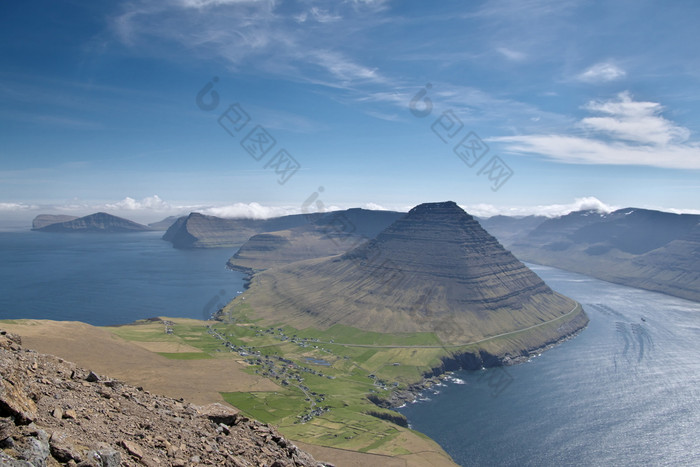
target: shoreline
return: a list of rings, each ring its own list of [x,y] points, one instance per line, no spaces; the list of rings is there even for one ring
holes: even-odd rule
[[[492,355],[482,350],[476,350],[478,356],[473,352],[456,353],[451,356],[442,358],[442,365],[435,367],[424,373],[423,380],[409,385],[406,389],[394,391],[388,399],[383,399],[371,394],[366,397],[378,407],[394,411],[408,404],[417,401],[424,392],[436,385],[441,384],[455,372],[460,370],[473,371],[490,368],[514,366],[528,362],[532,358],[561,344],[576,337],[588,327],[588,317],[586,321],[584,325],[579,327],[557,339],[535,348],[525,349],[521,355],[513,357],[507,354],[503,355]],[[581,313],[585,316],[585,312],[581,309]]]
[[[243,279],[243,285],[244,291],[248,289],[253,278],[253,277],[257,271],[255,269],[237,265],[233,264],[230,260],[226,264],[226,268],[232,271],[238,272],[246,275]]]

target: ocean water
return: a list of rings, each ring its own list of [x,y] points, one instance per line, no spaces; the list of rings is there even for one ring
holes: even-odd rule
[[[519,366],[455,373],[452,381],[424,394],[424,400],[401,409],[413,427],[434,438],[461,466],[700,465],[700,304],[596,280],[588,277],[538,265],[528,265],[556,290],[581,301],[591,321],[580,335]],[[123,235],[53,234],[34,232],[0,232],[0,319],[32,318],[82,321],[97,325],[121,324],[155,316],[205,318],[243,289],[243,275],[226,269],[225,262],[235,251],[227,249],[199,250],[176,250],[156,232]]]
[[[552,268],[529,264],[552,288],[581,302],[590,319],[589,327],[576,337],[521,365],[477,371],[457,371],[450,382],[424,394],[423,400],[401,409],[413,427],[436,440],[462,466],[555,466],[700,465],[700,304],[659,294],[613,284]]]
[[[125,324],[140,319],[159,316],[206,318],[243,290],[243,274],[225,269],[226,260],[236,252],[228,249],[194,250],[177,250],[168,242],[161,240],[162,232],[152,232],[121,234],[102,234],[22,232],[0,232],[0,319],[27,318],[82,321],[95,325]]]

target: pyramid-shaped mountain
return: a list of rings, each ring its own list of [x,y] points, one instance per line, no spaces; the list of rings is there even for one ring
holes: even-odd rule
[[[340,256],[297,262],[256,274],[246,295],[246,303],[263,317],[301,327],[328,327],[338,323],[374,332],[435,332],[442,341],[454,344],[470,343],[495,336],[536,328],[553,328],[539,342],[558,339],[554,334],[584,327],[588,319],[576,302],[551,290],[541,279],[506,250],[469,215],[453,202],[420,204],[380,233],[376,238]]]

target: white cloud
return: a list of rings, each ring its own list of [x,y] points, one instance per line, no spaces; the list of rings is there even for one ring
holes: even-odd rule
[[[336,50],[350,49],[342,42],[348,38],[337,34],[338,27],[335,23],[342,22],[346,28],[359,30],[370,25],[375,20],[371,14],[382,8],[382,2],[328,3],[323,7],[313,6],[300,9],[298,5],[281,8],[279,2],[272,0],[183,0],[160,3],[138,0],[128,4],[113,21],[113,28],[120,41],[129,47],[139,47],[142,53],[149,53],[161,58],[172,50],[166,44],[175,43],[202,59],[222,58],[228,62],[233,70],[256,68],[265,73],[271,73],[292,80],[299,80],[334,87],[346,87],[349,83],[358,84],[385,82],[377,70],[363,65],[358,60]],[[319,78],[317,66],[331,76]],[[314,23],[312,28],[300,27],[299,23]]]
[[[659,103],[634,101],[629,93],[623,92],[614,99],[603,101],[591,101],[584,108],[590,111],[605,114],[602,116],[588,117],[581,120],[575,125],[579,129],[584,129],[588,134],[584,136],[573,134],[532,134],[491,138],[490,141],[504,143],[507,151],[513,153],[541,155],[559,162],[582,164],[633,165],[685,169],[700,169],[700,143],[689,141],[691,131],[661,116],[663,108]]]
[[[665,145],[671,143],[682,143],[688,140],[690,133],[689,129],[676,125],[659,114],[663,109],[660,104],[652,102],[642,102],[634,101],[628,91],[619,94],[617,100],[601,101],[591,101],[585,107],[588,111],[603,113],[605,117],[592,117],[584,118],[580,123],[582,127],[590,130],[608,133],[612,137],[645,144],[649,143],[660,145]]]
[[[311,14],[316,21],[323,23],[335,22],[343,18],[338,15],[332,14],[325,10],[321,9],[317,7],[314,7],[309,10]]]
[[[210,207],[196,211],[206,215],[227,218],[242,218],[265,219],[287,215],[301,213],[300,207],[276,207],[264,206],[256,202],[250,203],[237,203],[230,205]]]
[[[342,17],[338,15],[332,14],[327,11],[317,7],[313,7],[307,12],[303,12],[299,14],[293,16],[295,20],[299,23],[305,23],[308,19],[312,19],[320,23],[329,23],[338,21],[342,19]]]
[[[301,206],[266,206],[256,202],[214,206],[206,206],[193,204],[185,205],[176,205],[167,203],[155,195],[138,201],[128,197],[118,202],[110,203],[92,203],[75,200],[59,205],[42,205],[8,202],[0,202],[0,212],[4,221],[22,219],[24,223],[18,226],[24,229],[31,218],[39,214],[69,214],[77,216],[83,216],[101,211],[143,223],[154,222],[171,215],[184,216],[192,212],[224,218],[236,218],[265,219],[302,213]],[[572,203],[525,206],[498,206],[486,203],[460,206],[468,213],[475,216],[485,218],[497,215],[518,216],[539,215],[549,217],[557,217],[575,211],[590,210],[602,213],[608,213],[623,207],[607,204],[593,196],[577,198]],[[372,202],[367,202],[358,206],[370,210],[393,210],[406,213],[415,206],[387,206]],[[317,206],[313,203],[303,212],[329,212],[357,207],[358,205],[327,205]],[[675,213],[700,214],[700,210],[690,209],[667,208],[656,206],[637,206],[637,207]]]
[[[364,209],[371,210],[378,210],[380,211],[389,210],[387,209],[381,205],[380,205],[376,203],[370,202],[362,205],[363,210]]]
[[[343,82],[359,80],[377,82],[383,82],[386,80],[375,70],[353,62],[339,53],[327,50],[322,50],[311,54],[316,64],[324,68],[328,71],[335,77]]]
[[[5,202],[0,202],[0,212],[12,212],[32,210],[36,209],[39,207],[36,205],[27,204],[23,203]]]
[[[252,4],[264,2],[268,3],[268,0],[181,0],[180,3],[182,6],[190,8],[203,8],[211,6],[231,5],[242,4]]]
[[[528,56],[524,53],[507,48],[503,47],[500,47],[495,50],[509,60],[514,61],[524,61]]]
[[[104,205],[108,209],[112,209],[133,211],[140,210],[164,211],[171,210],[172,206],[162,200],[157,194],[153,196],[144,198],[139,201],[129,197],[127,197],[118,202]]]
[[[598,63],[592,66],[577,76],[577,78],[581,81],[592,83],[604,82],[608,82],[623,78],[626,74],[625,70],[624,70],[612,63],[608,62],[601,62],[603,63]]]
[[[480,217],[491,217],[496,215],[517,216],[523,216],[536,215],[550,217],[558,217],[576,211],[580,211],[589,210],[601,213],[608,213],[621,208],[620,207],[609,205],[592,196],[587,197],[577,198],[571,203],[565,204],[538,205],[532,206],[515,206],[505,207],[488,204],[465,205],[461,207],[470,214]]]
[[[670,212],[676,214],[687,214],[700,215],[700,209],[679,209],[673,208],[665,209],[661,208],[657,208],[655,209]],[[648,208],[651,209],[653,208]]]

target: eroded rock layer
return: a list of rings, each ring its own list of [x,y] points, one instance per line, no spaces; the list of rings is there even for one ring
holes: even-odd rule
[[[469,215],[452,202],[422,204],[394,223],[372,240],[340,256],[299,262],[269,270],[255,276],[245,298],[250,305],[268,318],[299,325],[327,327],[337,323],[377,332],[436,332],[442,340],[452,343],[468,343],[545,324],[555,320],[573,318],[583,312],[576,302],[553,291],[536,275],[506,250]]]

